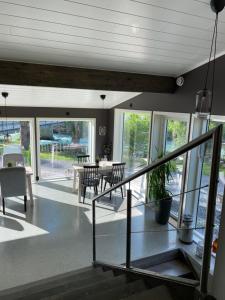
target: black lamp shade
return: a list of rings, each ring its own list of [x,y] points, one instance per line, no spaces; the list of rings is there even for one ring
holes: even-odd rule
[[[210,3],[211,8],[213,11],[213,12],[217,13],[221,12],[224,8],[225,4],[225,0],[211,0]]]
[[[211,91],[207,89],[205,89],[198,91],[196,94],[196,101],[195,114],[198,116],[196,117],[206,118],[210,115],[212,102],[212,95]]]

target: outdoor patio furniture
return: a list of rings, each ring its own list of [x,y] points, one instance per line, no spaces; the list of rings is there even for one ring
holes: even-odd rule
[[[21,153],[20,154],[22,153],[21,145],[15,144],[12,144],[8,145],[4,145],[3,152],[3,154]]]
[[[84,204],[86,193],[86,188],[89,187],[93,187],[96,196],[98,193],[98,186],[100,181],[99,170],[99,166],[93,165],[87,165],[83,167],[84,169],[84,171],[82,175],[82,186],[83,198],[83,202]]]
[[[112,166],[112,170],[110,175],[104,177],[105,182],[104,189],[105,191],[107,183],[111,186],[109,187],[111,187],[120,182],[123,180],[124,174],[125,164],[127,163],[114,163]],[[123,199],[123,190],[121,185],[121,193]],[[111,192],[110,194],[110,200],[111,198]]]
[[[23,196],[24,198],[24,209],[26,213],[26,204],[27,200],[26,189],[26,169],[23,167],[12,167],[10,168],[4,168],[0,169],[0,182],[1,194],[3,209],[3,213],[5,216],[5,198],[8,197],[19,196]]]
[[[11,168],[12,167],[16,167],[17,165],[24,166],[24,158],[22,154],[20,153],[9,153],[7,154],[3,154],[3,164],[2,162],[3,167],[8,167],[10,163]]]
[[[77,158],[78,164],[81,163],[86,163],[90,162],[90,155],[77,155]]]

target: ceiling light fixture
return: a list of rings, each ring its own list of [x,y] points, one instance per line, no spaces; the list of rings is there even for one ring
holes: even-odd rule
[[[210,4],[212,11],[216,13],[212,38],[210,50],[210,53],[207,65],[205,78],[204,83],[204,88],[196,93],[196,102],[195,113],[197,117],[203,118],[210,119],[211,114],[212,110],[212,106],[214,94],[215,73],[216,69],[216,60],[217,40],[218,18],[219,13],[223,10],[225,5],[225,1],[223,0],[211,0]],[[211,83],[211,89],[208,89],[209,76],[211,63],[212,62],[213,64]],[[212,56],[213,57],[212,61],[211,60]],[[213,48],[214,45],[214,50]]]
[[[100,95],[101,100],[102,98],[103,104],[103,110],[104,108],[104,103],[106,96],[107,95],[104,94]]]
[[[103,126],[99,126],[99,135],[101,136],[105,136],[106,134],[106,126],[102,125]],[[103,111],[105,108],[105,101],[106,95],[105,94],[101,94],[100,97],[102,101],[103,105]]]

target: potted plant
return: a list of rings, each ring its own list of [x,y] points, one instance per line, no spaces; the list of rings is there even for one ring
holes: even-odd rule
[[[100,158],[99,156],[96,156],[95,161],[96,165],[99,166]]]
[[[166,186],[166,183],[168,183],[172,177],[172,171],[176,170],[175,169],[174,166],[170,161],[160,166],[149,173],[148,178],[148,195],[150,200],[154,201],[155,205],[155,216],[156,222],[163,225],[167,224],[169,219],[172,201],[172,194]],[[162,154],[157,157],[160,158],[163,156]]]
[[[111,143],[109,144],[104,144],[103,147],[104,156],[106,156],[108,161],[109,160],[110,160],[112,149],[112,144]]]

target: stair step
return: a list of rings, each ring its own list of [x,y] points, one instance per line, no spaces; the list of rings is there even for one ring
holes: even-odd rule
[[[148,290],[143,291],[137,295],[133,295],[125,298],[121,298],[121,299],[128,300],[157,300],[173,300],[173,298],[172,298],[168,288],[165,286],[158,286],[158,287]]]
[[[6,291],[0,292],[0,300],[9,300],[20,299],[27,300],[32,298],[32,300],[37,300],[41,299],[47,295],[54,295],[58,292],[59,293],[66,291],[71,288],[89,285],[91,280],[93,284],[103,280],[115,278],[112,271],[108,271],[104,273],[102,272],[101,268],[96,268],[90,267],[65,274],[56,276],[52,278],[50,278],[36,282],[35,283],[12,289]]]
[[[121,299],[127,297],[134,294],[137,300],[139,293],[146,289],[146,286],[143,280],[140,279],[135,281],[127,283],[126,285],[121,285],[114,288],[113,289],[105,290],[91,297],[83,298],[81,299],[88,300],[110,300]]]
[[[59,292],[61,291],[56,290],[56,293],[49,295],[49,294],[44,297],[38,299],[45,300],[62,300],[67,299],[65,300],[74,299],[78,300],[81,299],[89,299],[90,296],[95,295],[103,290],[108,290],[118,286],[122,285],[126,286],[127,282],[127,280],[126,275],[121,275],[121,276],[109,278],[105,278],[101,280],[96,281],[92,281],[91,277],[89,281],[85,284],[87,285],[80,284],[82,285],[76,285],[75,287],[71,287],[66,290]],[[104,275],[106,273],[103,273],[103,277]]]

